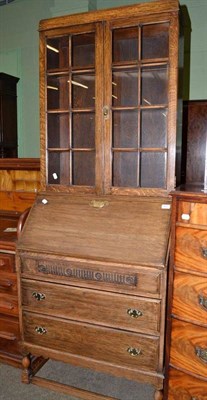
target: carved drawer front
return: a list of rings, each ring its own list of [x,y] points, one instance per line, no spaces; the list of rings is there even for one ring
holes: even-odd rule
[[[18,342],[19,342],[20,338],[19,326],[18,319],[4,316],[0,316],[0,353],[14,353],[14,354],[18,353],[20,354]]]
[[[85,357],[104,362],[138,369],[156,371],[158,363],[159,337],[152,337],[125,331],[100,327],[93,325],[77,323],[56,318],[50,318],[46,316],[23,312],[24,342],[40,346],[49,349],[62,352]]]
[[[6,293],[10,294],[17,295],[17,282],[16,275],[15,273],[1,272],[0,273],[0,293]]]
[[[0,292],[0,313],[2,314],[18,316],[18,303],[17,296],[12,295]]]
[[[94,262],[81,262],[68,259],[64,259],[48,257],[47,259],[38,257],[40,256],[30,257],[21,255],[21,268],[23,276],[26,277],[59,282],[65,284],[71,284],[77,286],[89,287],[102,290],[126,293],[139,294],[146,297],[160,297],[162,279],[164,275],[163,271],[152,268],[129,266],[124,266],[98,263]]]
[[[184,319],[190,320],[207,326],[207,278],[196,276],[191,275],[186,273],[182,273],[175,271],[174,277],[173,300],[173,306],[172,313],[175,315]]]
[[[169,381],[169,385],[168,400],[207,400],[207,381],[201,381],[201,380],[188,375],[182,372],[178,371],[174,369],[170,369],[169,376],[170,380]]]
[[[178,204],[178,221],[186,223],[187,226],[189,224],[207,226],[207,204],[203,203],[196,203],[184,201],[180,201]]]
[[[23,306],[42,313],[60,317],[102,325],[139,332],[144,332],[154,334],[158,334],[159,330],[160,316],[160,300],[151,300],[127,295],[123,295],[98,291],[55,284],[52,285],[47,283],[24,280],[22,282],[22,298]]]
[[[15,255],[11,254],[8,254],[0,253],[0,272],[5,271],[10,272],[14,272],[15,270]]]
[[[175,260],[175,266],[181,268],[184,270],[189,270],[207,273],[207,231],[180,227],[177,227],[176,232]]]
[[[201,327],[189,323],[183,322],[177,320],[173,320],[172,323],[171,349],[170,362],[172,365],[198,375],[205,377],[207,376],[207,332],[206,328]]]

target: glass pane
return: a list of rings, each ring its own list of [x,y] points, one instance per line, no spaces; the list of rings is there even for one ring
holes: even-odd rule
[[[142,71],[141,88],[142,86],[142,100],[141,98],[142,105],[152,105],[167,104],[168,100],[168,72],[166,67],[161,66],[159,67],[151,67],[143,68]]]
[[[167,145],[167,109],[157,110],[152,110],[141,110],[141,147],[153,147],[151,148],[166,147]]]
[[[56,184],[69,185],[70,181],[70,153],[68,152],[49,152],[48,157],[48,183],[53,185]]]
[[[83,67],[94,66],[95,60],[95,37],[94,33],[86,33],[84,34],[76,35],[72,37],[72,66],[75,67]]]
[[[137,152],[114,152],[113,157],[113,186],[120,187],[137,187],[137,171],[138,157]]]
[[[138,74],[137,70],[127,70],[123,71],[113,72],[113,74],[112,81],[113,79],[112,88],[112,102],[113,106],[137,106],[138,104]]]
[[[83,108],[94,107],[95,105],[95,79],[94,75],[90,74],[80,74],[78,75],[73,75],[72,82],[72,107],[75,108]]]
[[[73,145],[72,143],[73,148],[95,148],[95,117],[94,113],[73,113],[72,121],[73,141]]]
[[[48,39],[47,42],[47,69],[67,68],[68,67],[69,57],[69,40],[68,36],[64,37]]]
[[[147,25],[142,27],[142,59],[163,58],[168,57],[169,51],[169,24],[167,23],[162,23],[164,24],[159,24]]]
[[[137,27],[133,28],[127,28],[117,29],[113,31],[113,45],[112,43],[113,51],[112,56],[113,62],[134,61],[138,59],[138,29]]]
[[[116,148],[124,147],[125,148],[137,148],[138,146],[138,120],[137,111],[114,111],[113,114],[113,125],[112,138],[113,136],[112,142],[112,146]]]
[[[51,75],[53,76],[48,76],[47,81],[47,108],[48,110],[57,109],[68,109],[69,104],[68,85],[68,76],[66,75]]]
[[[73,152],[73,185],[78,185],[95,186],[95,152],[82,152],[76,151],[78,152]]]
[[[141,159],[140,164],[140,185],[141,187],[156,188],[165,188],[166,184],[166,153],[164,153],[144,152],[140,154]]]
[[[48,147],[51,148],[67,148],[70,146],[69,137],[69,115],[68,113],[64,113],[62,114],[48,114]]]

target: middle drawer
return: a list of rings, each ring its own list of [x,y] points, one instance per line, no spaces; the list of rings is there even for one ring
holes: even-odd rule
[[[32,280],[22,279],[22,301],[24,309],[27,309],[44,314],[51,315],[78,321],[82,321],[90,323],[138,332],[142,332],[152,334],[158,334],[160,327],[160,300],[148,299],[127,295],[122,295],[118,294],[57,284],[51,284]]]
[[[176,316],[180,317],[184,320],[188,320],[196,323],[201,324],[207,327],[207,278],[202,277],[193,275],[186,273],[181,273],[175,270],[174,277],[173,300],[173,306],[172,313]]]

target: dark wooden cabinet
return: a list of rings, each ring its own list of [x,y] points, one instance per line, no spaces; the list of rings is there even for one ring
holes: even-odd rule
[[[13,76],[4,73],[0,73],[0,158],[14,158],[18,156],[18,146],[17,123],[17,83],[20,79]]]
[[[182,153],[186,155],[184,158],[186,170],[185,172],[186,178],[186,183],[196,185],[204,185],[206,190],[207,188],[207,121],[207,100],[191,100],[183,102],[183,134],[185,139],[186,147],[185,151]]]
[[[177,87],[179,24],[179,3],[175,0],[147,3],[56,18],[40,22],[40,92],[41,146],[41,181],[43,189],[32,208],[18,242],[18,275],[20,291],[19,296],[23,354],[23,382],[32,382],[81,397],[99,399],[107,397],[68,387],[43,379],[35,374],[38,368],[31,365],[31,355],[40,357],[41,363],[49,358],[154,385],[155,391],[155,400],[161,399],[164,375],[164,344],[167,270],[170,229],[171,201],[168,193],[175,185]]]

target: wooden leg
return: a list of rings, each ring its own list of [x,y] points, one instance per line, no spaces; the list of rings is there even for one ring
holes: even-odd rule
[[[31,365],[31,363],[30,356],[28,355],[24,357],[23,356],[22,363],[23,368],[22,375],[22,382],[25,383],[29,384],[30,382]]]
[[[161,390],[157,390],[155,391],[154,400],[162,400],[163,398],[163,391]]]

